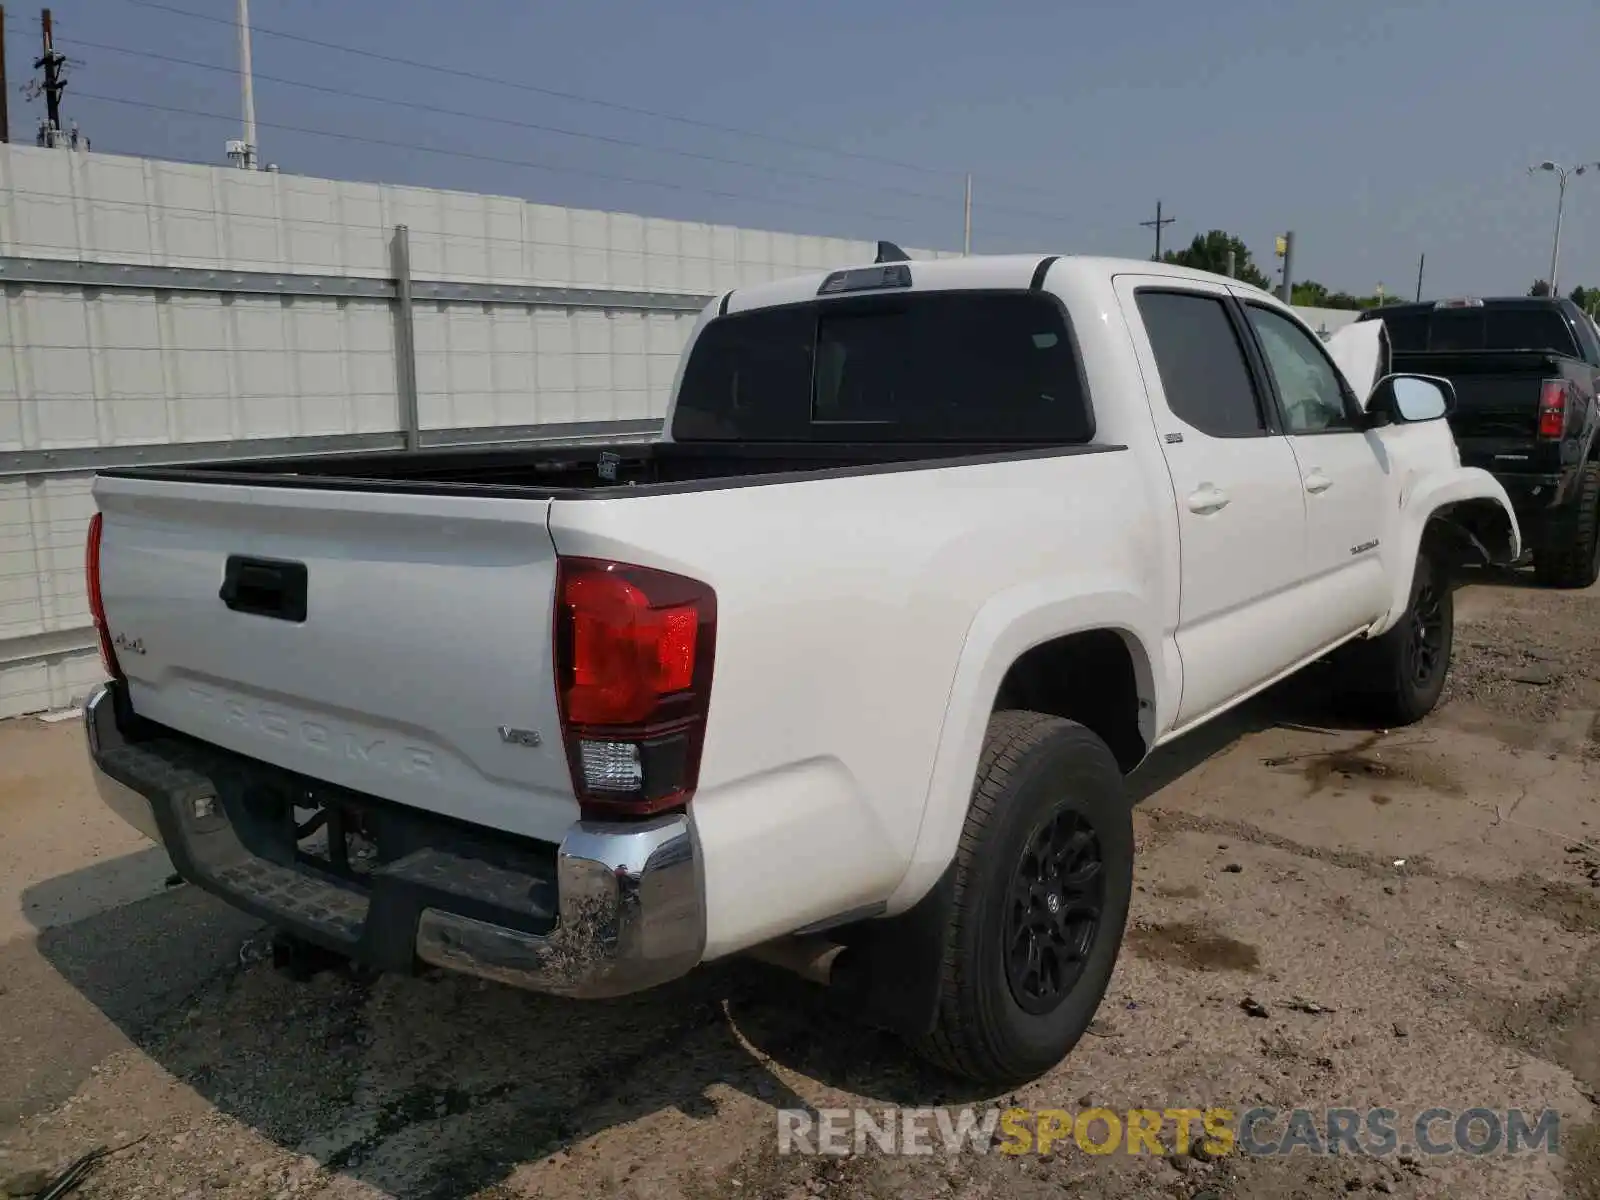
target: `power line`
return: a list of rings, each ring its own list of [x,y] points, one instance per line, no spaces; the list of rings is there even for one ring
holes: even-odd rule
[[[732,135],[774,142],[815,152],[830,154],[936,176],[959,177],[955,172],[897,161],[786,137],[663,112],[539,86],[522,81],[414,60],[252,24],[252,33],[350,54],[407,68],[445,74],[457,80],[467,78],[546,96]],[[233,27],[232,19],[194,11],[153,0],[122,0],[131,5]]]
[[[530,160],[509,158],[465,150],[444,148],[325,129],[315,129],[258,120],[259,127],[386,147],[413,153],[425,153],[552,173],[578,175],[609,182],[661,188],[685,193],[770,204],[866,218],[891,224],[902,220],[899,216],[797,200],[706,188],[660,180],[610,174],[585,168],[559,166]],[[128,98],[78,91],[79,97],[175,115],[234,123],[238,119],[233,115],[198,111]]]
[[[366,93],[252,71],[255,79],[347,98],[412,109],[441,116],[494,123],[527,130],[592,141],[814,181],[859,186],[872,190],[944,204],[954,204],[954,198],[890,185],[873,185],[855,179],[757,163],[695,151],[653,145],[646,142],[609,135],[580,131],[508,117],[451,109],[435,105]],[[178,57],[156,52],[75,39],[75,45],[176,65],[236,76],[241,73],[239,68]],[[1041,214],[1027,213],[1045,219],[1060,219]]]
[[[955,198],[889,184],[866,183],[859,179],[776,166],[672,147],[660,146],[638,140],[575,130],[514,118],[449,108],[251,71],[255,79],[331,95],[420,111],[435,115],[496,124],[751,170],[770,174],[848,186],[945,205],[953,204]],[[74,45],[234,76],[241,74],[240,68],[210,63],[145,50],[75,39]],[[1063,216],[1009,205],[987,205],[986,211],[1064,224]]]
[[[723,124],[561,90],[456,67],[448,67],[261,26],[252,22],[251,34],[272,37],[402,67],[445,75],[458,82],[466,79],[680,125],[908,171],[952,181],[964,179],[965,172],[907,162],[735,126]],[[157,0],[122,0],[127,4],[233,28],[235,21],[214,14],[197,12]],[[992,183],[1059,200],[1060,194],[1031,185],[992,178]]]

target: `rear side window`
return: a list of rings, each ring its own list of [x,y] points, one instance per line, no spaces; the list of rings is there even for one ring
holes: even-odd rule
[[[939,441],[1078,443],[1092,439],[1094,427],[1074,345],[1060,305],[1040,294],[947,292],[834,300],[719,318],[706,326],[691,352],[677,401],[673,437],[686,440]]]
[[[711,321],[697,338],[680,384],[673,433],[675,439],[718,440],[788,440],[801,437],[810,396],[815,318],[806,308],[761,310]]]
[[[1266,426],[1242,345],[1221,298],[1201,294],[1139,290],[1137,304],[1153,350],[1168,408],[1179,418],[1204,433],[1218,437],[1250,436],[1264,433]]]

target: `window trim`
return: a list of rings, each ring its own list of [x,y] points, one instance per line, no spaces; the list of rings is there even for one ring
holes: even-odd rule
[[[1334,361],[1321,340],[1297,314],[1253,298],[1243,299],[1235,298],[1241,309],[1241,318],[1248,328],[1251,342],[1259,359],[1259,369],[1264,379],[1284,435],[1292,437],[1309,437],[1356,434],[1364,434],[1361,405],[1343,373]],[[1251,308],[1273,313],[1287,320],[1301,331],[1314,346],[1337,382],[1349,427],[1303,430],[1293,430],[1267,355],[1248,313]]]
[[[828,297],[811,296],[781,304],[762,305],[717,316],[706,322],[683,350],[684,374],[696,346],[712,327],[741,317],[808,309],[819,315],[826,306],[871,309],[880,301],[904,303],[919,296],[1018,297],[1050,303],[1059,315],[1074,362],[1075,375],[1084,408],[1086,435],[1081,441],[1053,439],[999,440],[992,443],[1026,447],[1095,445],[1100,429],[1080,340],[1066,304],[1060,296],[1046,289],[1023,286],[1004,287],[970,288],[929,287],[877,292],[846,293]],[[812,321],[811,377],[807,384],[808,402],[806,428],[813,430],[860,428],[861,422],[818,422],[808,419],[814,405],[817,338],[817,321]],[[794,439],[743,438],[713,440],[759,444],[795,444]],[[837,445],[851,443],[854,439],[807,438],[803,444]],[[677,423],[680,381],[672,398],[674,427]],[[927,444],[957,444],[978,439],[956,438],[932,441]],[[881,444],[901,444],[888,439]]]
[[[1281,416],[1271,393],[1263,387],[1271,380],[1264,379],[1256,355],[1253,331],[1241,327],[1246,324],[1233,295],[1225,289],[1211,291],[1176,283],[1136,284],[1133,290],[1134,303],[1161,387],[1163,403],[1170,415],[1201,435],[1220,440],[1241,440],[1282,435]],[[1215,301],[1222,307],[1243,356],[1247,375],[1251,384],[1253,401],[1262,427],[1250,433],[1218,434],[1202,429],[1173,409],[1167,397],[1165,382],[1160,380],[1160,362],[1138,299],[1146,294],[1171,295]]]

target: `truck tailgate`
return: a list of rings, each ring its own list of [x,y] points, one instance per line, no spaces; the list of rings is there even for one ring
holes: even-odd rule
[[[1442,376],[1450,380],[1456,392],[1456,406],[1448,421],[1458,439],[1486,438],[1532,440],[1536,434],[1542,379],[1563,377],[1563,357],[1544,351],[1431,351],[1394,353],[1392,370]]]
[[[556,571],[546,500],[305,489],[101,476],[93,488],[102,515],[101,582],[107,621],[135,711],[172,728],[250,757],[370,795],[528,836],[557,841],[578,814],[561,742],[551,661],[551,616]]]

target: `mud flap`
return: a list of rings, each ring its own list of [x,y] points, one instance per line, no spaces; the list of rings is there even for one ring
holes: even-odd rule
[[[932,1034],[937,1014],[944,950],[954,910],[956,864],[952,862],[934,887],[915,906],[898,916],[871,920],[840,930],[833,936],[846,947],[833,966],[830,990],[857,1009],[859,1019],[911,1040]]]

